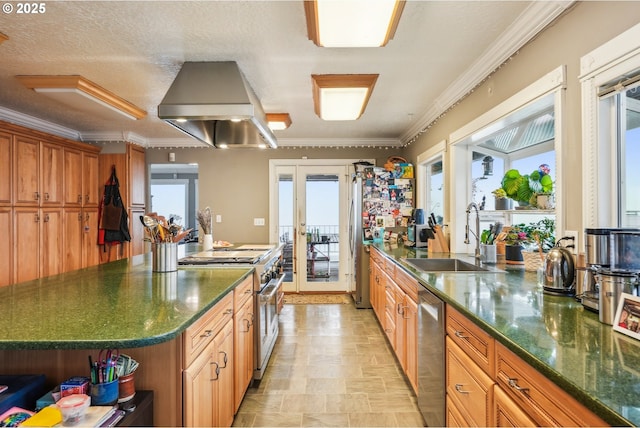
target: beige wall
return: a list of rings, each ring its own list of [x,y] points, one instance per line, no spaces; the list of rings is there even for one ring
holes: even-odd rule
[[[268,159],[301,158],[306,155],[309,159],[339,158],[344,159],[375,158],[378,165],[382,165],[389,156],[402,155],[414,163],[418,155],[440,141],[448,139],[449,134],[516,93],[560,65],[567,65],[566,110],[566,164],[557,166],[563,168],[568,179],[564,185],[566,224],[567,229],[583,231],[581,202],[581,94],[578,79],[580,57],[610,39],[640,22],[640,2],[634,1],[606,2],[583,2],[576,5],[518,53],[470,95],[445,115],[415,142],[403,150],[367,149],[282,149],[264,151],[251,149],[221,150],[205,149],[149,149],[147,155],[147,163],[166,163],[169,151],[176,152],[176,163],[198,162],[199,166],[200,188],[200,207],[210,206],[215,214],[222,215],[223,223],[214,225],[214,239],[222,239],[234,242],[268,242],[268,180]],[[267,221],[267,227],[253,227],[253,217],[264,217]]]
[[[566,179],[563,185],[565,217],[564,222],[567,229],[583,231],[582,219],[581,174],[581,93],[578,78],[580,71],[580,57],[640,22],[640,2],[635,1],[623,2],[579,2],[518,53],[471,94],[436,123],[404,152],[405,157],[415,162],[418,155],[442,140],[447,140],[450,134],[559,66],[566,65],[567,75],[567,85],[564,105],[566,140],[564,157],[566,164],[556,166],[563,169]]]
[[[195,162],[199,164],[199,207],[210,207],[214,215],[221,214],[223,222],[219,224],[214,223],[214,240],[225,240],[236,243],[242,242],[261,243],[269,241],[269,208],[268,191],[269,159],[302,159],[303,155],[310,159],[355,159],[374,158],[377,165],[383,165],[388,157],[398,155],[400,150],[372,149],[304,149],[282,148],[275,150],[264,150],[243,148],[224,150],[195,148],[191,149],[148,149],[146,159],[148,164],[168,163],[168,152],[176,153],[176,163],[188,163]],[[265,227],[253,226],[253,219],[257,217],[265,218],[267,223]]]

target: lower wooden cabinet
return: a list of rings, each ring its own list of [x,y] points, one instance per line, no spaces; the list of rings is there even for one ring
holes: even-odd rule
[[[470,426],[493,426],[493,390],[494,382],[460,347],[447,336],[445,345],[446,355],[446,388],[447,398],[466,422]]]
[[[494,405],[495,427],[534,427],[538,425],[504,392],[500,386],[496,385],[494,387]]]
[[[63,254],[64,254],[64,271],[70,271],[99,264],[101,247],[97,245],[98,239],[98,208],[93,208],[85,209],[78,207],[70,207],[63,210],[64,221],[62,230],[64,231],[65,242]]]
[[[12,239],[4,239],[0,241],[0,287],[8,285],[13,282],[13,244]],[[10,207],[4,207],[0,206],[0,235],[8,237],[12,236],[13,226],[13,209]]]
[[[254,322],[255,318],[254,309],[253,284],[252,277],[248,277],[245,281],[235,289],[234,293],[235,297],[234,330],[234,360],[235,364],[234,371],[234,413],[237,412],[243,399],[245,393],[252,381],[254,365],[253,363],[254,343]]]
[[[191,362],[183,372],[183,421],[185,426],[231,426],[235,412],[234,401],[234,324],[232,319],[233,309],[233,293],[230,293],[213,307],[210,311],[201,318],[202,323],[197,323],[190,327],[185,335],[185,354]],[[201,352],[194,354],[194,350],[201,349],[205,346]]]

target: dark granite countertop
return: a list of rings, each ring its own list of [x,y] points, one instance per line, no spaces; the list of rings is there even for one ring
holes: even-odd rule
[[[0,288],[0,349],[73,349],[128,348],[152,345],[174,339],[254,270],[249,267],[180,267],[176,273],[152,273],[150,253],[97,266]]]
[[[587,310],[572,297],[548,295],[537,283],[536,274],[502,264],[494,265],[501,273],[422,273],[403,261],[402,258],[446,258],[453,257],[473,262],[473,258],[466,255],[431,254],[421,249],[409,249],[402,246],[392,247],[387,244],[375,244],[378,248],[443,300],[457,309],[499,341],[606,421],[613,425],[640,425],[640,342],[613,330],[611,326],[599,322],[598,315]]]

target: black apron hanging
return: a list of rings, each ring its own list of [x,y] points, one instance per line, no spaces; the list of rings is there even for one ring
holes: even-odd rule
[[[119,191],[119,183],[114,165],[109,179],[105,184],[104,194],[101,200],[98,215],[98,222],[99,226],[98,233],[98,245],[103,245],[106,252],[106,245],[117,245],[121,243],[131,241],[128,222],[128,215]]]

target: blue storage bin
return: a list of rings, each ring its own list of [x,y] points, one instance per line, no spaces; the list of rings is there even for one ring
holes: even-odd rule
[[[47,390],[45,386],[45,375],[0,375],[0,385],[5,385],[9,388],[0,394],[0,414],[15,406],[29,410],[34,410],[36,406],[36,402]]]

